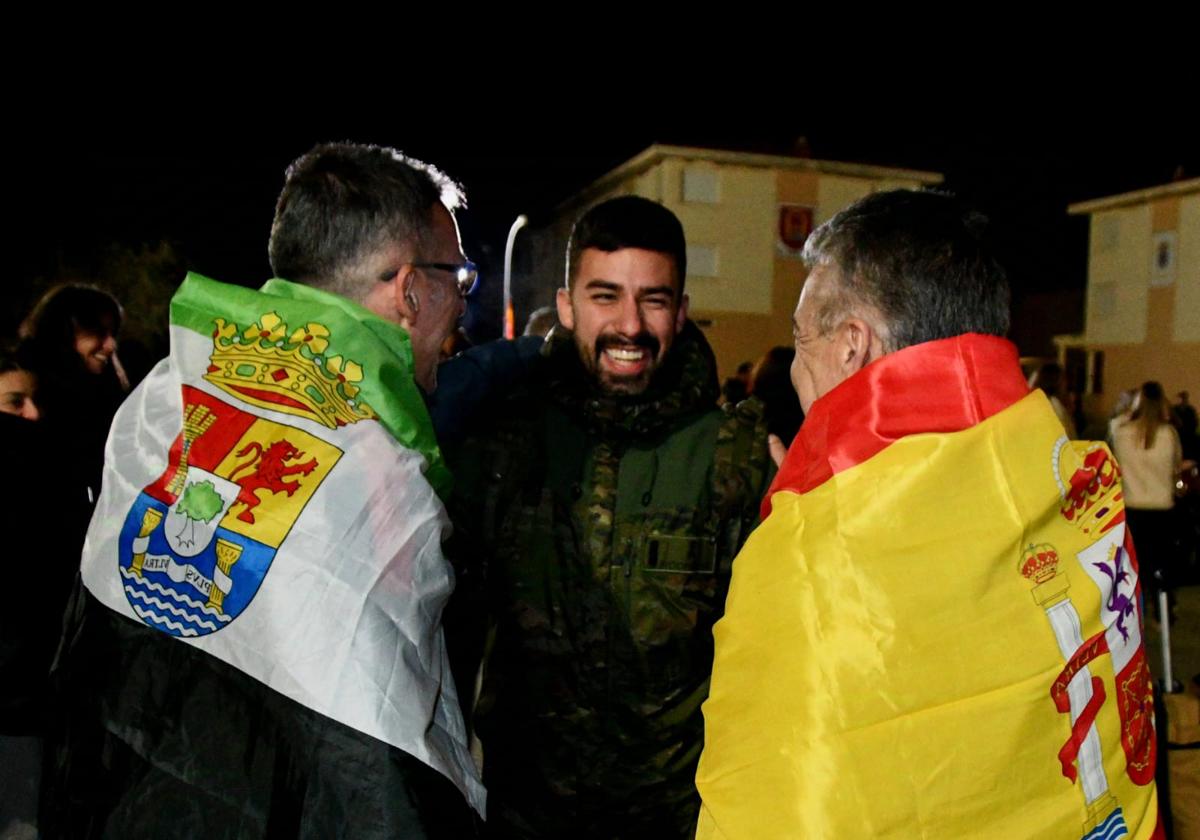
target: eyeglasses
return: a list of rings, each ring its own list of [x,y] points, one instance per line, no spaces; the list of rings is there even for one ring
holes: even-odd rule
[[[433,269],[453,274],[460,296],[466,298],[475,287],[478,277],[478,267],[469,259],[460,264],[446,263],[412,263],[415,268]]]

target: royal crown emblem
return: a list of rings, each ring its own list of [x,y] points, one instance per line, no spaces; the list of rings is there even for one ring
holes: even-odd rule
[[[1036,585],[1032,589],[1033,597],[1038,604],[1046,607],[1064,599],[1070,585],[1067,576],[1059,573],[1060,558],[1056,549],[1048,543],[1037,545],[1030,544],[1022,554],[1018,569],[1021,575]]]
[[[370,405],[361,399],[358,383],[363,380],[363,368],[355,362],[326,352],[330,347],[330,331],[319,323],[310,323],[291,331],[278,314],[271,312],[262,315],[257,322],[244,329],[221,318],[215,319],[212,354],[204,379],[238,399],[256,406],[315,420],[331,429],[378,417]]]
[[[1060,559],[1054,547],[1048,544],[1043,544],[1035,546],[1031,544],[1022,555],[1020,571],[1023,576],[1037,584],[1044,583],[1054,578],[1057,574]]]
[[[1081,452],[1073,447],[1064,435],[1056,443],[1053,458],[1053,466],[1062,504],[1060,510],[1063,517],[1086,535],[1097,538],[1124,520],[1124,508],[1119,469],[1107,447],[1102,444],[1092,444]]]

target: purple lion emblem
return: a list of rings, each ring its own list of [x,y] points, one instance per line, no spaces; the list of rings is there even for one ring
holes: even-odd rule
[[[1128,582],[1130,575],[1123,569],[1124,549],[1118,546],[1114,556],[1114,565],[1111,569],[1108,564],[1103,562],[1092,564],[1113,581],[1107,605],[1109,610],[1117,613],[1117,627],[1126,642],[1129,638],[1129,633],[1125,625],[1125,619],[1133,614],[1135,609],[1133,601],[1126,594],[1119,592],[1120,584]]]

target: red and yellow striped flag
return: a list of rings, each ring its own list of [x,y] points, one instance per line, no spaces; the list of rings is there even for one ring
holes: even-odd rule
[[[1118,470],[1103,444],[1069,443],[1043,394],[1027,392],[1013,345],[998,338],[970,335],[911,347],[872,364],[815,403],[764,504],[765,519],[737,558],[725,616],[715,629],[715,662],[697,783],[704,802],[697,838],[1037,837],[1080,838],[1151,837],[1159,830],[1153,777],[1155,757],[1150,678],[1142,642],[1136,559],[1127,540]]]

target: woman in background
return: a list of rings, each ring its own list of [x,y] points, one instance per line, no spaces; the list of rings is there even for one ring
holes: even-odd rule
[[[0,412],[32,421],[39,420],[40,412],[34,400],[34,388],[35,378],[32,372],[28,370],[10,353],[0,353]]]
[[[1169,566],[1173,555],[1177,524],[1173,515],[1175,483],[1181,467],[1181,447],[1179,437],[1170,422],[1169,407],[1159,382],[1145,382],[1135,398],[1132,409],[1124,422],[1118,421],[1114,433],[1114,452],[1121,468],[1128,526],[1134,541],[1144,592],[1157,612],[1156,596],[1161,583],[1157,571],[1169,579]]]
[[[89,285],[71,284],[56,287],[43,296],[22,325],[22,355],[37,378],[37,405],[57,444],[70,450],[79,476],[88,489],[92,500],[98,495],[105,443],[112,418],[128,390],[128,384],[116,354],[117,338],[123,318],[121,306],[112,295]]]

